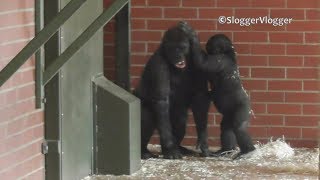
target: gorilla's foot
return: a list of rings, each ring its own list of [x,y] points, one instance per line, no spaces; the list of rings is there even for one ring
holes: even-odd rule
[[[145,152],[141,152],[141,159],[158,158],[158,155],[154,154],[149,151],[143,151]]]
[[[210,157],[211,155],[211,154],[215,153],[213,152],[208,149],[206,150],[202,150],[200,154],[200,157]]]
[[[247,151],[242,151],[237,154],[233,157],[231,158],[234,160],[238,160],[242,158],[243,156],[244,155],[245,155],[255,150],[255,149],[252,145],[252,147],[246,150]]]
[[[180,149],[173,149],[171,150],[166,150],[162,152],[163,154],[163,158],[166,159],[182,159],[182,155],[180,151],[178,150]]]
[[[193,155],[197,155],[198,153],[192,150],[186,148],[182,146],[179,146],[179,151],[180,151],[182,155],[190,156]]]
[[[235,149],[225,150],[221,149],[215,152],[210,153],[210,156],[213,157],[218,157],[231,155]]]

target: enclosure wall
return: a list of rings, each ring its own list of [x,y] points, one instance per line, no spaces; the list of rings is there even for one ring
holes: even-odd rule
[[[187,20],[197,31],[203,45],[209,37],[217,33],[223,33],[229,36],[234,42],[244,86],[250,96],[256,118],[252,118],[249,130],[255,140],[264,142],[272,138],[279,138],[283,136],[295,147],[315,147],[317,143],[317,136],[319,115],[319,98],[318,65],[320,61],[320,0],[306,0],[302,1],[292,0],[271,0],[265,1],[255,0],[131,0],[132,7],[131,22],[132,26],[131,75],[132,86],[136,87],[145,64],[150,56],[156,49],[166,29],[180,20]],[[292,23],[284,26],[275,26],[268,24],[257,24],[249,26],[241,26],[237,24],[218,24],[218,16],[233,16],[238,18],[270,16],[274,18],[288,17],[293,19]],[[209,118],[209,127],[210,145],[219,145],[219,126],[221,118],[212,106]],[[184,144],[194,145],[196,140],[194,124],[191,114]]]
[[[44,161],[41,152],[41,143],[43,139],[43,110],[39,109],[35,109],[35,77],[34,73],[35,67],[35,60],[32,56],[0,89],[0,177],[7,180],[18,179],[42,180],[44,172]],[[27,44],[30,39],[34,37],[34,0],[0,0],[0,70]]]

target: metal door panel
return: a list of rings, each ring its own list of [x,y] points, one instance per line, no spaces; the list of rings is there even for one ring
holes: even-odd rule
[[[103,55],[103,34],[100,30],[91,40],[64,65],[60,72],[61,82],[61,114],[62,130],[61,128],[62,143],[61,148],[62,152],[62,179],[67,180],[80,179],[92,173],[92,164],[93,135],[92,80],[94,76],[101,72],[103,67],[102,63]],[[90,0],[85,3],[61,28],[61,51],[67,48],[88,26],[96,17],[101,14],[103,6],[102,4],[102,0]],[[67,4],[71,0],[61,0],[61,8]]]

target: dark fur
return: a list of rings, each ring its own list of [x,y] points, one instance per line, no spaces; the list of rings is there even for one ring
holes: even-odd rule
[[[202,52],[204,58],[197,61],[195,61],[197,67],[204,71],[212,87],[212,98],[217,109],[223,116],[221,124],[221,150],[213,154],[218,157],[227,151],[234,150],[238,143],[241,151],[239,155],[247,153],[255,149],[250,136],[247,131],[247,128],[250,117],[250,102],[247,94],[243,88],[239,75],[235,52],[232,43],[228,37],[222,34],[214,35],[207,41],[206,48],[207,54]],[[194,46],[199,43],[195,39],[193,42]],[[197,52],[200,53],[199,47]]]
[[[135,93],[141,100],[142,107],[141,136],[141,142],[142,158],[146,158],[155,157],[152,153],[147,150],[147,145],[155,129],[157,129],[160,135],[160,141],[164,158],[173,159],[181,158],[183,149],[180,144],[185,134],[187,119],[187,111],[190,106],[194,114],[198,135],[198,143],[204,155],[208,155],[207,134],[207,113],[209,104],[206,79],[199,77],[202,75],[194,69],[192,58],[196,58],[196,55],[191,55],[190,46],[190,37],[185,23],[181,23],[167,30],[159,47],[148,61],[143,72],[140,83]],[[181,59],[185,59],[186,67],[182,69],[175,66]]]

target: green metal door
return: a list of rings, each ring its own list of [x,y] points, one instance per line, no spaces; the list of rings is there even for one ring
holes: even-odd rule
[[[49,152],[46,158],[46,179],[63,180],[78,180],[93,173],[93,126],[94,122],[93,117],[93,79],[103,71],[103,34],[101,30],[93,36],[61,69],[58,73],[45,88],[46,92],[46,137],[49,147]],[[50,64],[50,60],[65,50],[102,12],[103,8],[103,0],[90,0],[85,3],[61,28],[58,34],[51,39],[47,44],[45,49],[46,57],[46,66]],[[55,14],[55,6],[58,10],[63,8],[70,0],[44,1],[45,17]]]
[[[64,65],[60,72],[61,80],[61,109],[62,121],[61,136],[63,141],[61,145],[62,163],[62,179],[65,180],[79,179],[88,175],[92,172],[93,152],[93,122],[92,81],[103,69],[103,35],[101,30],[76,54],[73,56],[71,60]],[[61,50],[63,51],[94,21],[102,12],[103,5],[101,0],[90,0],[85,3],[71,18],[61,29]],[[63,7],[71,0],[61,0],[61,7]]]

